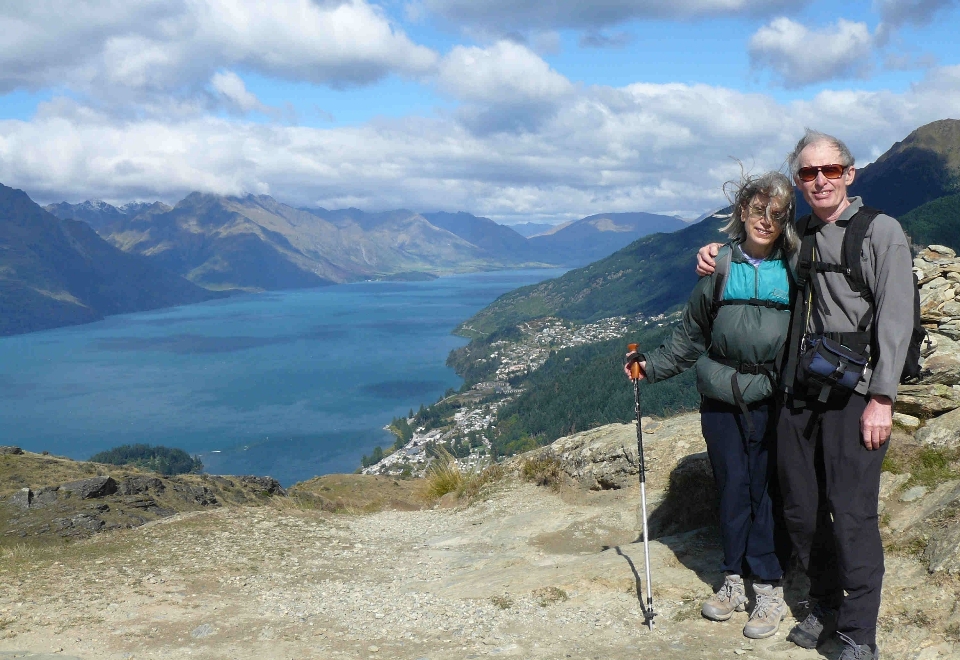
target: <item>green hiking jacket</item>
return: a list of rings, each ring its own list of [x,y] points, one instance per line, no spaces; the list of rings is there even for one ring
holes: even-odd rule
[[[713,318],[715,281],[720,272],[700,278],[694,288],[682,316],[680,324],[659,348],[641,355],[646,361],[646,379],[653,383],[675,376],[695,365],[697,370],[697,387],[702,396],[736,405],[731,380],[734,372],[745,403],[749,404],[768,398],[774,394],[774,385],[765,374],[738,373],[734,367],[716,361],[714,357],[749,365],[767,364],[776,380],[783,348],[790,324],[790,311],[749,304],[719,305]],[[749,263],[738,246],[727,244],[722,247],[717,259],[717,264],[732,250],[728,273],[721,300],[757,299],[790,305],[793,286],[788,264],[779,250],[755,267]]]

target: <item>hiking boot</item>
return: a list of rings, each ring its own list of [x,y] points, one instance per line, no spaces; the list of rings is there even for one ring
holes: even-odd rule
[[[777,633],[781,620],[787,615],[787,606],[783,598],[783,587],[754,583],[753,588],[756,598],[754,610],[743,630],[745,636],[752,639],[761,639],[769,637]]]
[[[879,660],[879,650],[874,651],[868,644],[861,644],[859,645],[846,635],[840,632],[839,636],[846,646],[838,657],[838,660]]]
[[[792,628],[786,639],[802,648],[813,649],[826,641],[836,631],[837,621],[837,611],[822,605],[817,601],[806,618]]]
[[[716,621],[727,621],[735,611],[745,611],[748,600],[745,594],[745,590],[741,575],[726,575],[724,582],[716,594],[703,603],[701,612],[704,617]]]

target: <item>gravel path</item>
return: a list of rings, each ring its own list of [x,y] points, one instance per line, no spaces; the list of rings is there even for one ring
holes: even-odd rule
[[[695,532],[652,545],[658,627],[652,632],[643,627],[635,570],[643,571],[642,545],[630,543],[636,536],[635,491],[559,494],[511,482],[468,508],[346,516],[279,508],[231,508],[178,517],[137,529],[101,536],[62,552],[0,559],[0,659],[49,660],[51,652],[61,659],[198,658],[260,659],[349,658],[453,659],[482,657],[635,659],[640,655],[662,658],[794,659],[823,657],[783,641],[792,619],[787,619],[777,637],[754,643],[739,634],[747,615],[719,625],[699,618],[699,604],[717,579],[718,549],[712,534]],[[960,646],[922,636],[898,658],[960,657]]]

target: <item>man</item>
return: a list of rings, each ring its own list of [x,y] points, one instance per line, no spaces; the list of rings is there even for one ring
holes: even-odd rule
[[[810,577],[811,613],[792,629],[787,639],[804,648],[815,648],[837,631],[845,646],[838,660],[877,660],[876,632],[884,566],[877,511],[881,467],[892,425],[892,409],[913,326],[914,287],[911,252],[899,222],[881,213],[870,222],[859,254],[870,297],[853,290],[845,273],[815,268],[809,274],[811,285],[798,293],[793,315],[804,314],[788,342],[787,362],[797,359],[804,346],[799,335],[868,336],[866,343],[857,347],[869,360],[855,391],[812,391],[785,372],[783,385],[785,396],[778,424],[778,467],[786,525],[801,565]],[[839,139],[809,129],[787,159],[795,183],[813,212],[806,226],[815,234],[814,263],[841,264],[843,234],[852,218],[864,208],[860,198],[846,195],[856,175],[852,153]],[[698,273],[712,273],[716,244],[702,248],[698,257]]]

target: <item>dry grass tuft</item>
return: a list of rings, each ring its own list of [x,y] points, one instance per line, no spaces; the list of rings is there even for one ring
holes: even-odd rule
[[[533,591],[533,595],[540,607],[546,607],[552,604],[567,601],[569,597],[566,591],[557,587],[552,586],[540,588]]]
[[[559,458],[550,451],[542,451],[534,457],[526,459],[521,463],[520,472],[523,479],[539,486],[548,486],[558,489],[562,482],[563,469]]]
[[[424,498],[431,501],[436,500],[449,493],[459,493],[463,490],[465,483],[465,478],[455,458],[447,450],[440,449],[439,454],[425,471],[424,480],[422,491]]]
[[[461,470],[457,461],[450,453],[441,449],[440,454],[426,470],[420,492],[423,499],[430,502],[435,501],[450,493],[455,493],[459,499],[475,499],[485,492],[488,488],[505,477],[506,472],[501,465],[494,464],[481,469],[477,468],[467,471]]]

